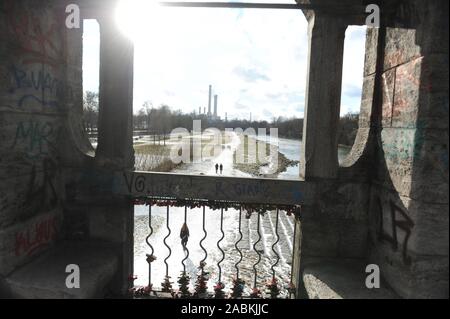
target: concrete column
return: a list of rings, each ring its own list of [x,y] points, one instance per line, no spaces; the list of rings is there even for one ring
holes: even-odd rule
[[[337,178],[338,163],[337,144],[337,130],[339,119],[341,90],[343,59],[344,38],[347,25],[339,18],[326,15],[314,14],[309,16],[309,25],[308,72],[306,92],[303,139],[301,154],[300,176],[305,179],[324,178]]]
[[[309,24],[308,69],[302,146],[301,155],[300,176],[306,180],[323,179],[332,179],[337,177],[338,167],[337,140],[337,129],[339,121],[343,58],[344,40],[347,24],[335,16],[313,13],[307,14]],[[308,249],[312,245],[304,245],[306,240],[314,243],[323,240],[322,234],[314,233],[321,221],[317,216],[317,207],[308,205],[302,207],[301,218],[296,220],[295,248],[292,268],[293,274],[293,284],[295,285],[297,298],[305,297],[306,293],[303,286],[302,273],[307,257],[315,256],[315,252]],[[333,229],[333,233],[338,232]]]
[[[101,165],[111,166],[117,168],[132,168],[134,163],[132,139],[133,97],[133,65],[134,51],[132,42],[119,30],[113,17],[107,17],[99,18],[100,30],[100,72],[99,107],[100,111],[99,118],[99,126],[98,145],[96,154],[96,158]]]
[[[98,145],[96,153],[96,162],[100,165],[114,170],[121,169],[132,169],[134,165],[133,136],[133,66],[134,52],[133,43],[118,29],[113,16],[106,16],[98,19],[100,27],[100,78],[99,101],[99,126]],[[122,225],[118,230],[113,241],[117,241],[121,244],[118,252],[121,258],[119,274],[114,289],[122,293],[126,292],[130,284],[127,280],[128,275],[133,273],[133,223],[134,219],[133,206],[126,198],[116,204]]]

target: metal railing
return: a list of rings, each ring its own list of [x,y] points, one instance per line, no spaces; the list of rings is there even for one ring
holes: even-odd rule
[[[297,226],[295,219],[300,215],[300,205],[267,205],[247,204],[228,201],[193,200],[147,197],[135,199],[135,205],[148,205],[148,231],[145,241],[147,248],[146,261],[148,265],[148,280],[145,286],[135,287],[130,290],[134,297],[164,298],[295,298],[292,275],[293,253],[296,249],[294,239]],[[171,281],[169,261],[173,251],[169,242],[175,235],[171,226],[171,207],[177,207],[180,217],[177,223],[182,223],[180,235],[184,256],[179,267],[178,287]],[[219,211],[217,230],[214,235],[220,238],[214,238],[218,254],[214,259],[214,265],[207,266],[208,248],[205,244],[211,235],[207,231],[208,214],[207,209]],[[188,218],[191,211],[200,209],[202,213],[195,218],[201,218],[195,230],[197,236],[201,236],[198,242],[188,244],[189,233]],[[161,233],[164,226],[166,234],[161,242],[155,242],[154,218],[154,206],[161,212],[165,207],[165,223],[160,222]],[[203,255],[191,256],[198,259],[196,280],[191,279],[193,274],[187,270],[186,260],[191,259],[189,246],[198,245],[198,250]],[[159,265],[165,268],[163,281],[159,287],[155,285],[152,269],[157,262],[156,253],[165,257]],[[289,248],[291,260],[284,263],[289,266],[289,272],[279,267],[280,261],[283,257],[282,248],[280,244],[281,238],[287,243],[284,248]],[[224,226],[224,215],[232,221],[228,223],[226,233]],[[246,248],[241,247],[244,237],[247,243]],[[244,222],[248,235],[244,235]],[[225,240],[227,234],[234,238]],[[263,255],[265,268],[261,266]],[[210,275],[211,270],[215,272],[215,276]]]

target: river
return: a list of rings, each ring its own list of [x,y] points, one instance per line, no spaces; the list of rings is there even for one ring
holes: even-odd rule
[[[274,137],[267,138],[257,136],[257,140],[268,141],[273,144],[277,144],[279,148],[279,152],[283,154],[287,159],[295,161],[299,161],[300,157],[301,149],[301,140],[290,139],[286,138]],[[289,166],[286,170],[278,175],[278,179],[299,179],[299,173],[300,169],[299,164]],[[338,161],[342,162],[348,154],[350,149],[343,147],[338,147]]]

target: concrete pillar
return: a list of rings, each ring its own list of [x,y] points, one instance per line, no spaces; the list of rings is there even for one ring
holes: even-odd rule
[[[99,100],[99,126],[98,145],[96,153],[96,161],[98,165],[113,169],[132,169],[134,165],[133,136],[133,66],[134,52],[133,43],[118,29],[112,14],[111,16],[103,16],[98,19],[100,27],[100,77]],[[133,273],[133,204],[127,199],[119,199],[116,206],[122,219],[122,227],[115,235],[121,243],[120,252],[121,259],[118,284],[122,293],[126,292],[130,284],[126,278]]]
[[[308,66],[303,135],[303,140],[301,154],[300,176],[306,180],[317,178],[337,178],[338,163],[337,144],[337,129],[339,120],[342,74],[344,41],[346,25],[341,19],[331,16],[316,14],[309,16],[309,31]]]
[[[99,164],[120,168],[132,168],[134,164],[132,133],[133,103],[133,43],[118,28],[113,18],[108,16],[99,19],[101,44],[100,45],[100,61],[99,124],[98,145],[96,155]]]
[[[308,69],[302,146],[301,155],[300,176],[306,180],[323,179],[332,179],[337,177],[338,167],[337,140],[337,129],[339,121],[344,39],[347,25],[340,19],[335,16],[323,15],[315,13],[307,16],[309,21],[308,32],[309,37],[308,58]],[[303,287],[302,275],[306,257],[315,255],[315,251],[309,251],[304,245],[304,239],[314,242],[322,240],[321,234],[314,234],[314,229],[321,224],[320,219],[316,220],[317,207],[311,206],[302,206],[301,218],[296,219],[296,225],[295,248],[292,268],[293,274],[293,284],[295,285],[297,298],[306,296]]]

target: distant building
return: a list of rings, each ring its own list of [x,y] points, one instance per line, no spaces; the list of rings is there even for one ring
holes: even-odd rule
[[[214,95],[214,113],[213,118],[216,119],[218,118],[217,114],[217,110],[218,104],[217,106],[218,100],[218,95],[216,95],[218,94]]]
[[[208,114],[207,114],[209,118],[211,115],[211,106],[212,90],[212,85],[209,85],[208,103]]]
[[[208,119],[213,120],[217,120],[221,118],[218,115],[218,96],[216,93],[214,96],[214,109],[213,113],[211,112],[212,96],[212,85],[209,85],[208,96],[208,112],[207,114],[205,109],[205,114],[206,114]]]

